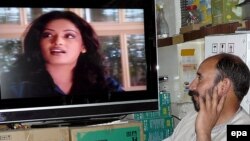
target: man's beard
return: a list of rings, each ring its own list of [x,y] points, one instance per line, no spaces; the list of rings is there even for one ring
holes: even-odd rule
[[[191,90],[190,89],[189,94],[191,97],[192,101],[194,105],[194,109],[198,112],[200,109],[199,101],[197,100],[197,102],[194,97],[195,97],[196,95],[197,99],[199,99],[199,96],[201,96],[197,91],[193,91]],[[208,89],[208,93],[211,97],[213,95],[213,91],[214,87],[210,87],[212,88]],[[202,98],[205,103],[206,101],[205,96],[206,98],[205,94]]]
[[[199,94],[197,91],[194,91],[190,90],[188,94],[191,96],[191,99],[194,105],[194,108],[197,112],[201,109],[200,108],[198,101],[197,102],[194,98],[194,96],[197,96],[198,98]]]

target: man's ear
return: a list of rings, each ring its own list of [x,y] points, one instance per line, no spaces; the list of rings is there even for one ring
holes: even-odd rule
[[[230,90],[232,83],[230,80],[231,79],[225,78],[220,82],[220,90],[219,90],[221,95],[223,95],[227,93],[228,93],[229,89]]]

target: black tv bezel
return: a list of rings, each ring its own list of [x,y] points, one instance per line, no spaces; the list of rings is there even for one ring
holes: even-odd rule
[[[0,2],[0,7],[26,7],[39,8],[43,7],[66,8],[140,8],[144,9],[145,35],[145,45],[147,69],[147,90],[143,91],[136,91],[124,92],[124,94],[113,97],[113,102],[86,104],[64,105],[55,105],[57,98],[39,98],[40,99],[33,98],[0,100],[0,123],[12,123],[21,122],[42,121],[67,119],[88,118],[105,116],[130,114],[135,112],[139,112],[153,110],[158,110],[158,88],[157,53],[155,21],[155,0],[92,0],[87,2],[79,0],[40,0],[36,1],[28,0],[17,1],[13,0],[6,0]],[[23,108],[17,108],[17,106],[25,107]]]

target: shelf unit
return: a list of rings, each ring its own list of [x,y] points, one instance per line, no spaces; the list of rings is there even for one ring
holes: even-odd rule
[[[230,23],[215,25],[214,26],[210,25],[202,26],[199,30],[195,30],[185,33],[179,35],[183,38],[181,42],[174,42],[173,39],[175,37],[170,37],[163,39],[158,39],[158,47],[162,47],[176,44],[180,43],[194,40],[198,39],[203,38],[206,36],[216,34],[226,34],[235,33],[236,30],[240,28],[244,28],[246,30],[250,30],[250,20],[245,20],[247,21],[242,21]]]

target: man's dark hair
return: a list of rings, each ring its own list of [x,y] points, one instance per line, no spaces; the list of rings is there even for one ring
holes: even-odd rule
[[[241,58],[235,55],[227,53],[220,53],[220,54],[210,57],[211,58],[217,58],[218,62],[217,61],[216,67],[219,73],[218,74],[215,80],[215,83],[217,83],[225,78],[229,78],[232,81],[235,93],[239,100],[241,101],[243,98],[247,93],[249,89],[250,79],[250,72],[248,67]]]

